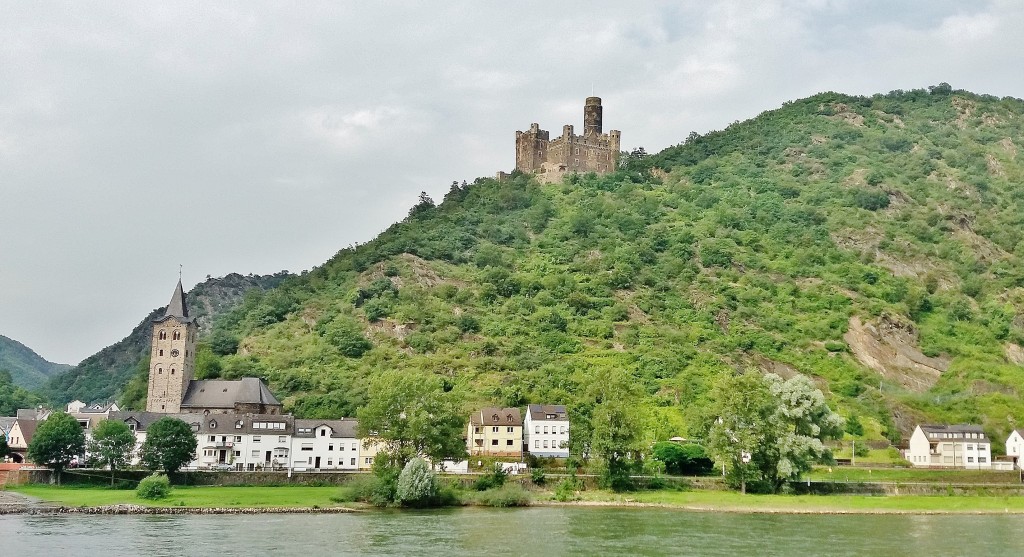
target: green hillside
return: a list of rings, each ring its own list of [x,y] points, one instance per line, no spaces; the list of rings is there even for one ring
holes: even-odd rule
[[[0,370],[7,370],[10,374],[14,385],[27,389],[33,389],[37,388],[53,376],[70,369],[70,365],[49,362],[28,347],[10,338],[0,335]]]
[[[565,403],[585,423],[600,376],[628,372],[640,389],[651,438],[687,435],[715,378],[742,368],[811,376],[843,415],[858,417],[866,439],[897,439],[919,421],[983,423],[991,435],[1002,436],[1024,418],[1024,266],[1024,186],[1018,149],[1024,145],[1024,102],[956,91],[945,85],[864,98],[827,92],[788,104],[717,132],[691,135],[682,143],[651,156],[635,151],[619,173],[570,177],[562,184],[541,186],[525,175],[453,186],[439,206],[425,200],[372,242],[342,251],[321,266],[264,293],[251,293],[238,308],[216,321],[210,347],[221,356],[213,372],[231,378],[250,374],[266,378],[292,411],[301,416],[352,416],[365,401],[368,380],[388,370],[427,370],[466,395],[468,404]]]

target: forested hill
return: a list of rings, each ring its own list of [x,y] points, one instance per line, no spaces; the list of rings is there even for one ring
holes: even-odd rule
[[[145,381],[148,370],[148,352],[151,340],[152,320],[163,314],[166,308],[161,307],[151,311],[127,337],[89,357],[65,373],[56,376],[43,386],[42,393],[56,403],[61,404],[74,399],[90,402],[107,400],[119,394],[122,406],[139,407],[139,399],[146,397]],[[194,287],[186,296],[187,305],[199,324],[201,337],[210,331],[213,319],[235,307],[248,291],[273,288],[289,275],[283,271],[277,274],[264,276],[232,274],[219,278],[210,278]],[[169,282],[166,286],[168,301],[173,291],[173,284]]]
[[[221,358],[209,369],[226,377],[262,376],[299,416],[352,416],[365,399],[367,380],[387,370],[425,370],[443,376],[445,387],[465,393],[467,408],[480,404],[566,403],[584,432],[599,377],[628,372],[642,389],[635,405],[646,414],[650,437],[687,436],[715,379],[742,369],[811,376],[862,439],[897,439],[918,421],[983,423],[990,435],[1001,436],[1024,419],[1024,289],[1024,169],[1018,149],[1024,146],[1024,102],[956,91],[944,85],[865,98],[825,92],[703,136],[691,134],[683,143],[646,158],[636,151],[620,172],[605,176],[571,176],[563,184],[542,186],[522,174],[502,182],[484,179],[452,188],[437,207],[426,199],[374,241],[340,252],[323,265],[245,302],[215,324]]]
[[[24,344],[4,336],[0,335],[0,370],[5,370],[9,372],[14,385],[24,388],[31,389],[36,388],[43,383],[51,376],[70,369],[70,365],[49,362]]]

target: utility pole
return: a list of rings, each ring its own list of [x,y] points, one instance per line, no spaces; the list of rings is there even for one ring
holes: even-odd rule
[[[855,466],[855,462],[856,444],[855,446],[856,441],[854,440],[852,441],[851,454],[851,466]]]

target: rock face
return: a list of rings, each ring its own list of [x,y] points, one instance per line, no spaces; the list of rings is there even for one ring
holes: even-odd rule
[[[876,323],[864,323],[858,316],[850,318],[848,332],[843,336],[855,357],[863,364],[879,373],[888,380],[898,383],[909,390],[920,392],[930,389],[938,380],[942,372],[947,370],[950,362],[948,358],[926,356],[917,347],[917,332],[913,324],[895,316],[883,314]]]
[[[1024,348],[1014,343],[1008,343],[1005,348],[1005,355],[1008,361],[1015,364],[1024,366]]]

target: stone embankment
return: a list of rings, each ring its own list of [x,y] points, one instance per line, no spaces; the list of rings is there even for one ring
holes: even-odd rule
[[[356,512],[355,509],[340,507],[269,507],[223,508],[169,507],[155,507],[127,504],[85,507],[77,507],[25,504],[0,505],[0,515],[11,514],[45,515],[62,514],[109,515],[240,515],[263,514],[336,514]]]

